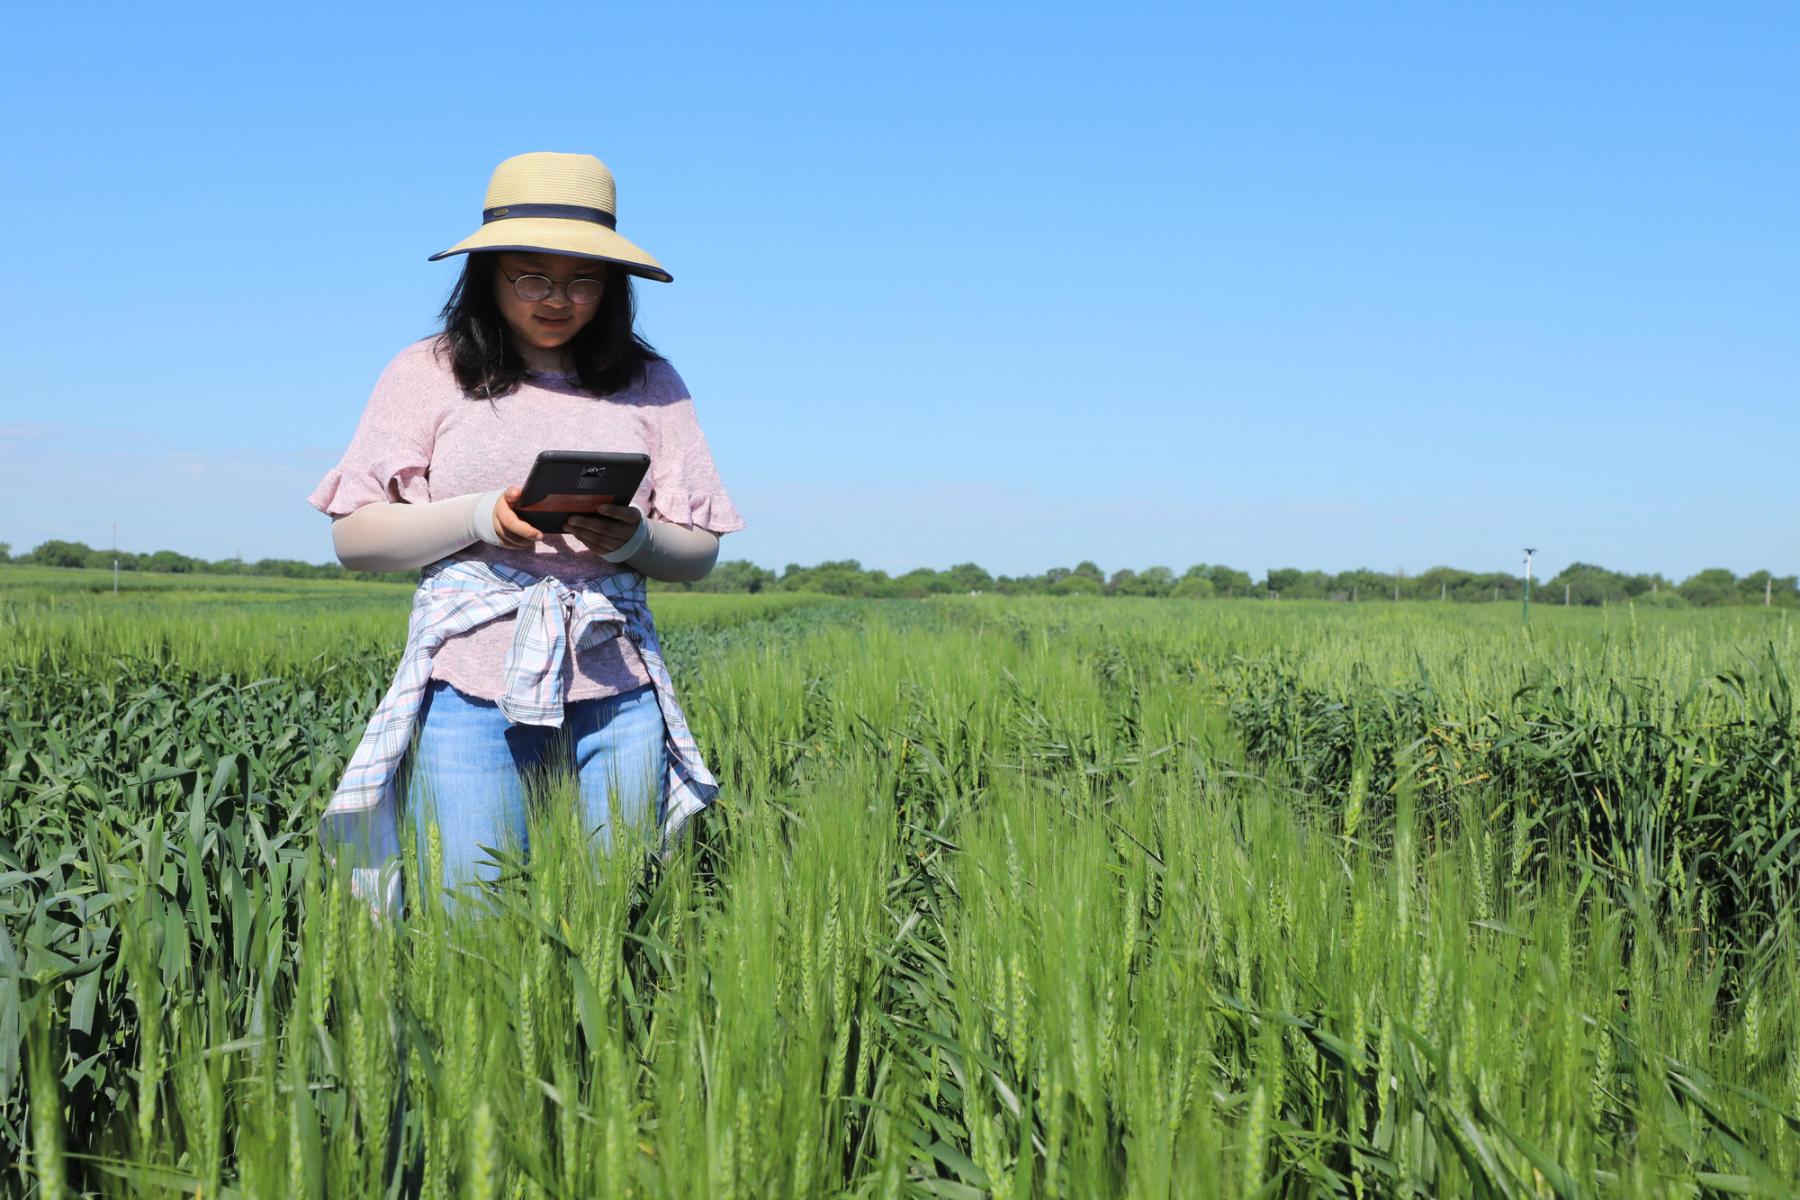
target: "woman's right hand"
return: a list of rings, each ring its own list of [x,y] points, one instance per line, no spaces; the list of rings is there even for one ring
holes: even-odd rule
[[[504,547],[517,550],[529,548],[533,542],[541,539],[544,535],[515,512],[512,506],[522,495],[522,487],[514,486],[506,489],[496,503],[493,510],[494,528]]]

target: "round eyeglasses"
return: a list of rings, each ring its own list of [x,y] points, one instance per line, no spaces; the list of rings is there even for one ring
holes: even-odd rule
[[[573,279],[564,284],[558,284],[545,276],[533,274],[523,274],[516,277],[506,276],[503,269],[502,274],[513,286],[516,294],[521,300],[534,303],[549,298],[558,287],[562,288],[567,298],[571,303],[584,306],[596,303],[601,297],[604,285],[602,280],[584,277]]]

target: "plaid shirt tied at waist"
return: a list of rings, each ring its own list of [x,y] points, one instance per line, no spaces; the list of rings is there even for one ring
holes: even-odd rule
[[[639,649],[663,717],[667,755],[666,789],[661,828],[665,848],[688,819],[715,799],[719,785],[705,765],[675,697],[646,599],[644,576],[628,569],[573,584],[501,564],[469,559],[443,559],[424,568],[414,599],[403,657],[392,684],[371,719],[324,814],[328,829],[333,818],[373,819],[388,826],[396,820],[396,781],[430,677],[432,656],[445,640],[509,613],[517,613],[515,633],[505,661],[504,692],[497,705],[509,722],[560,727],[566,702],[562,666],[571,649],[578,652],[623,634]]]

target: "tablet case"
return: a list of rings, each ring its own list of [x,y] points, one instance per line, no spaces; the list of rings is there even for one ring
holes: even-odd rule
[[[563,532],[567,515],[578,513],[596,513],[603,504],[629,505],[649,467],[649,456],[639,453],[544,451],[538,455],[514,510],[542,532]]]

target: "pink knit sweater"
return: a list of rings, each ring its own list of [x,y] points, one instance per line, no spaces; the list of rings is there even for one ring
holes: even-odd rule
[[[491,401],[465,398],[450,370],[448,351],[436,334],[406,347],[389,363],[377,382],[342,461],[322,479],[307,500],[315,509],[336,517],[376,502],[424,502],[522,484],[539,450],[646,452],[652,465],[633,502],[650,517],[723,534],[746,527],[721,483],[687,389],[671,364],[652,361],[640,385],[601,399],[580,390],[572,376],[533,374],[513,394]],[[448,640],[434,656],[431,675],[474,697],[497,700],[514,626],[510,615]],[[569,534],[548,534],[528,550],[511,551],[479,541],[450,556],[499,562],[572,583],[624,569],[607,562]],[[572,657],[564,668],[569,701],[626,692],[651,681],[629,640],[617,637]]]

